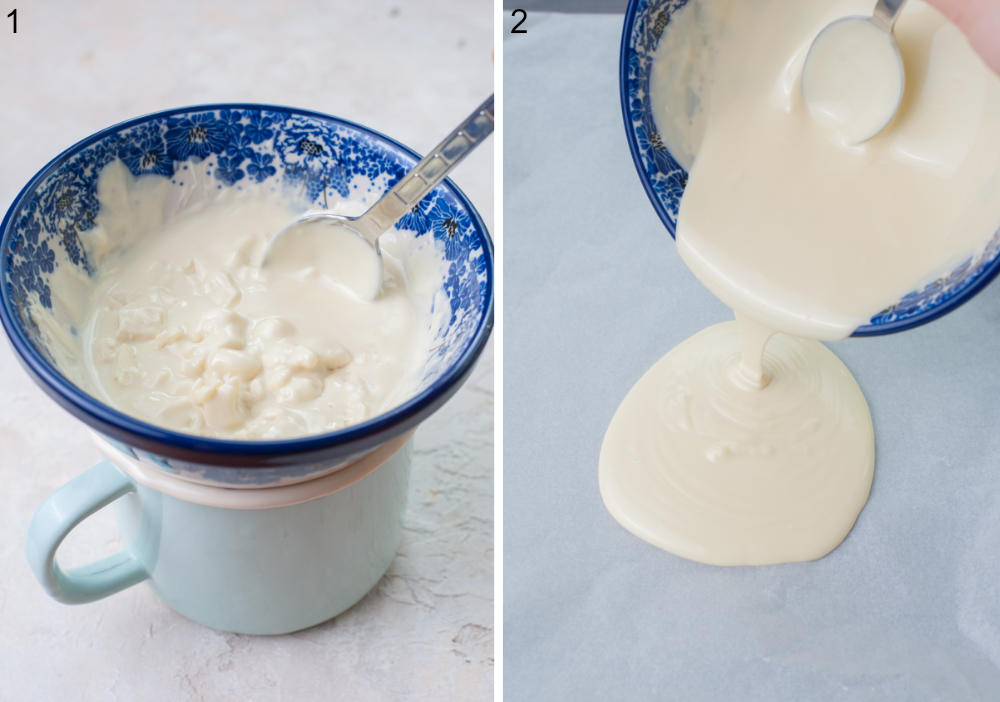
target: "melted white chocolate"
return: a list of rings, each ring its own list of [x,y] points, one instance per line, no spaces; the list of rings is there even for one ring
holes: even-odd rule
[[[712,326],[681,343],[650,369],[625,397],[607,430],[600,456],[600,488],[606,505],[615,518],[636,535],[677,555],[715,565],[757,565],[816,559],[834,549],[848,533],[868,497],[874,466],[874,437],[869,412],[861,390],[843,363],[819,342],[783,335],[774,336],[768,344],[762,366],[768,381],[762,390],[744,381],[740,365],[740,341],[735,322]]]
[[[101,277],[93,293],[85,342],[94,383],[110,404],[134,416],[171,429],[209,436],[242,439],[273,439],[321,433],[364,421],[406,400],[414,390],[440,323],[441,313],[432,314],[435,296],[440,294],[440,260],[431,245],[415,249],[414,238],[392,231],[384,236],[385,272],[381,296],[368,303],[323,278],[322,270],[259,265],[266,242],[301,212],[277,195],[234,195],[191,207],[167,221],[138,223],[129,205],[157,183],[130,177],[122,166],[114,164],[102,173],[98,193],[102,201],[100,237],[111,242],[120,229],[135,240],[110,251],[100,269]],[[155,202],[147,202],[137,209],[156,211]]]

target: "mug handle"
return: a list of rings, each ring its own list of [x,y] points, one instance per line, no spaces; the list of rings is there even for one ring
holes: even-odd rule
[[[126,550],[85,566],[63,571],[55,561],[56,551],[63,540],[82,520],[121,497],[136,490],[136,484],[109,460],[104,460],[62,486],[49,496],[37,510],[29,526],[26,542],[26,555],[36,577],[48,594],[58,601],[70,604],[86,603],[103,598],[147,579],[149,575],[137,559]]]

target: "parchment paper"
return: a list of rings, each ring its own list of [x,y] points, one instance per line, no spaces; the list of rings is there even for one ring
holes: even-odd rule
[[[723,569],[690,562],[658,550],[627,533],[603,508],[597,482],[598,453],[606,426],[630,386],[674,344],[730,314],[685,268],[644,194],[629,154],[618,99],[618,55],[622,16],[529,14],[525,35],[505,36],[504,53],[504,664],[506,700],[1000,700],[1000,432],[1000,288],[995,282],[962,308],[924,327],[891,336],[849,340],[831,345],[856,375],[872,407],[877,443],[876,475],[870,499],[846,543],[819,562],[772,567]]]

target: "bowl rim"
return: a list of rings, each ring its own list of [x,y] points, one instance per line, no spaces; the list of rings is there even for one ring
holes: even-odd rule
[[[629,113],[629,87],[628,64],[631,53],[631,39],[641,0],[629,0],[624,17],[619,54],[619,98],[627,140],[633,163],[647,196],[671,237],[676,238],[675,226],[666,211],[646,173]],[[957,308],[973,297],[1000,273],[1000,255],[998,255],[980,271],[975,280],[943,302],[904,320],[895,320],[881,324],[867,323],[855,329],[851,335],[855,337],[878,336],[918,327],[931,321]],[[678,163],[685,176],[689,173]]]
[[[7,256],[0,256],[0,321],[19,359],[44,390],[65,407],[73,407],[103,426],[108,426],[139,440],[139,444],[175,447],[187,455],[264,457],[274,455],[313,454],[343,444],[365,443],[364,438],[394,430],[402,431],[414,424],[413,417],[426,409],[434,409],[446,399],[466,377],[485,346],[493,326],[494,308],[494,255],[492,238],[479,213],[462,190],[447,178],[439,184],[449,190],[467,210],[476,229],[481,235],[486,267],[485,307],[470,340],[461,354],[438,379],[408,400],[368,420],[330,432],[276,440],[237,440],[202,436],[170,430],[131,416],[84,392],[66,378],[32,347],[23,334],[5,287],[2,283],[8,272]],[[223,110],[264,110],[315,118],[352,128],[377,138],[396,151],[419,162],[421,157],[417,152],[379,131],[349,120],[313,110],[264,103],[234,102],[185,106],[153,112],[113,124],[74,143],[45,164],[16,195],[0,223],[0,239],[2,243],[23,200],[55,167],[87,146],[129,127],[178,114]]]

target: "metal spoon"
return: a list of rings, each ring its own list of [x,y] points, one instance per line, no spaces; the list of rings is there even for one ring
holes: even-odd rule
[[[494,98],[492,94],[436,147],[362,215],[350,217],[327,212],[305,214],[280,231],[271,239],[263,255],[261,266],[283,266],[297,270],[310,266],[315,268],[362,299],[370,301],[377,297],[382,284],[383,268],[379,237],[388,230],[442,180],[467,155],[494,131]]]
[[[814,120],[834,131],[845,145],[856,145],[868,140],[883,130],[893,120],[901,101],[905,80],[903,61],[892,29],[906,0],[878,0],[872,16],[850,16],[831,22],[816,36],[807,55],[802,72],[802,93],[806,106]]]

